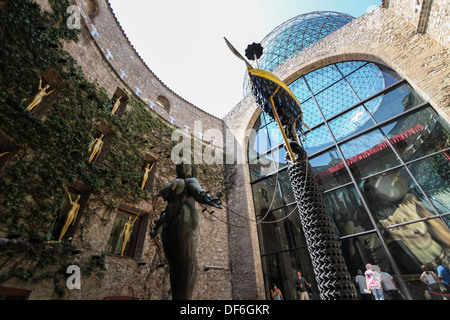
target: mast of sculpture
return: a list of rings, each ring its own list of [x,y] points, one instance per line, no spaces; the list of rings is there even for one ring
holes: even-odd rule
[[[252,92],[258,105],[264,112],[275,120],[282,135],[287,152],[286,159],[290,179],[307,243],[309,253],[311,257],[315,275],[321,299],[326,300],[356,300],[356,294],[352,281],[336,238],[329,215],[326,211],[321,192],[319,188],[311,167],[307,159],[307,154],[299,142],[297,131],[303,136],[303,126],[309,129],[303,122],[301,106],[296,97],[286,85],[273,74],[261,69],[256,69],[225,39],[228,46],[235,55],[246,63]],[[246,57],[251,60],[259,58],[263,52],[261,45],[254,43],[246,49]]]

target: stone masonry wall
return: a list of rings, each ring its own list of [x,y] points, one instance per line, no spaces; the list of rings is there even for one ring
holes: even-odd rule
[[[68,259],[75,265],[81,262],[92,266],[92,270],[82,270],[81,290],[67,290],[64,299],[96,300],[111,297],[121,297],[158,300],[170,299],[169,271],[164,255],[160,236],[151,239],[150,231],[166,204],[160,197],[134,204],[121,203],[119,199],[110,199],[112,203],[120,203],[107,207],[94,195],[90,195],[85,207],[93,214],[80,213],[80,223],[73,237],[72,244],[81,250]],[[189,133],[193,135],[194,121],[201,121],[203,133],[210,129],[216,130],[219,134],[216,146],[220,148],[222,143],[223,122],[186,101],[164,85],[143,62],[130,44],[115,18],[107,0],[72,0],[73,4],[78,6],[82,14],[81,33],[78,43],[66,43],[65,48],[82,68],[87,78],[105,89],[111,99],[118,89],[130,96],[147,104],[150,111],[165,120],[171,128],[186,130],[185,124],[190,128]],[[198,259],[198,276],[193,299],[232,299],[231,276],[229,253],[227,214],[226,209],[214,209],[214,215],[203,211],[203,206],[197,205],[202,221],[197,255]],[[118,209],[142,214],[142,231],[139,237],[139,250],[133,257],[124,257],[106,252],[106,249]],[[151,187],[158,190],[176,177],[175,166],[170,157],[171,138],[157,132],[153,132],[148,153],[142,156],[157,160]],[[219,164],[203,164],[198,167],[198,179],[202,187],[214,196],[222,194],[222,199],[226,204],[225,194],[224,167]],[[54,280],[49,279],[34,283],[27,283],[20,279],[10,278],[0,286],[31,291],[29,298],[33,300],[48,299],[61,299],[56,295]],[[36,0],[42,11],[51,11],[51,6],[48,0]],[[211,137],[204,136],[202,147],[211,146]],[[156,103],[161,96],[167,98],[159,101],[168,102],[165,108]],[[2,266],[4,270],[16,263],[14,259]],[[16,254],[16,259],[26,259],[28,253]],[[2,230],[0,237],[6,237]],[[30,265],[37,263],[30,260]]]

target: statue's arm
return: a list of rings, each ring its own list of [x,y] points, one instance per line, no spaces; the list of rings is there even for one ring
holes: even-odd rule
[[[210,205],[218,208],[222,208],[221,207],[219,203],[219,198],[215,197],[211,197],[206,191],[207,190],[202,189],[197,179],[193,178],[190,178],[188,182],[188,189],[190,194],[196,201],[200,203]]]

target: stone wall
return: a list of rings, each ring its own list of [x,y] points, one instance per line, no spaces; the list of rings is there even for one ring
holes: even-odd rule
[[[42,279],[38,281],[27,282],[15,277],[9,277],[0,287],[30,290],[29,299],[61,299],[57,291],[64,291],[64,299],[97,300],[107,298],[124,298],[162,300],[171,298],[168,266],[162,248],[161,236],[151,238],[150,233],[166,204],[159,195],[130,205],[120,199],[100,199],[96,194],[88,194],[75,231],[70,243],[78,249],[67,257],[67,264],[87,266],[81,270],[81,289],[68,289],[65,282],[56,283],[55,279]],[[111,99],[120,92],[147,105],[148,111],[160,117],[173,130],[180,129],[193,135],[194,121],[201,121],[202,133],[214,128],[218,134],[215,147],[222,148],[222,121],[189,103],[164,85],[144,63],[127,39],[106,0],[71,0],[81,11],[81,34],[77,43],[65,43],[64,49],[70,53],[84,72],[86,78],[104,88]],[[227,213],[226,208],[204,211],[204,206],[196,205],[202,221],[198,249],[198,276],[193,299],[232,299],[231,276],[229,256]],[[164,185],[176,178],[175,165],[171,159],[171,137],[156,131],[149,134],[149,149],[142,157],[156,162],[149,188],[156,195]],[[124,210],[136,214],[140,214],[141,222],[136,251],[131,258],[107,252],[107,247],[117,213]],[[224,169],[222,165],[201,163],[198,167],[198,179],[202,187],[214,196],[218,195],[226,203],[225,193]],[[30,258],[34,249],[32,245],[25,250],[12,253],[14,257],[2,264],[2,272],[8,270],[13,271],[16,264],[24,260],[31,269],[39,262]],[[211,136],[194,137],[201,148],[212,147]],[[36,0],[42,11],[52,11],[49,0]],[[0,238],[8,237],[8,232],[1,229]],[[43,276],[50,269],[62,266],[54,265],[42,271]],[[133,105],[127,105],[124,113],[131,109]]]

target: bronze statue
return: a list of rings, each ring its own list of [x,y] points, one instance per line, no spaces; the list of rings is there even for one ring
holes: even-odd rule
[[[60,233],[60,235],[58,241],[60,242],[61,240],[64,236],[70,224],[74,225],[76,220],[77,215],[80,207],[80,205],[78,202],[81,196],[81,195],[78,194],[75,201],[73,201],[71,197],[69,192],[66,190],[69,200],[71,206],[66,216],[65,224],[64,225]]]
[[[97,156],[100,154],[103,144],[104,134],[101,134],[100,138],[95,138],[93,142],[89,145],[89,150],[91,153],[90,157],[89,158],[89,162],[92,162],[96,156]]]
[[[200,230],[201,218],[195,206],[196,201],[200,203],[210,205],[221,209],[219,202],[219,198],[211,197],[200,185],[198,181],[194,176],[194,168],[190,165],[183,163],[176,166],[177,172],[177,178],[168,184],[160,191],[163,198],[167,203],[165,213],[158,222],[158,226],[162,226],[162,238],[164,251],[169,264],[170,274],[170,280],[173,300],[191,300],[197,274],[197,246]]]
[[[50,85],[48,83],[43,89],[42,86],[42,79],[40,79],[38,90],[38,91],[35,95],[32,100],[26,108],[27,110],[31,111],[38,105],[42,102],[43,98],[49,95],[57,89],[54,89],[49,92],[46,91],[50,88]]]

